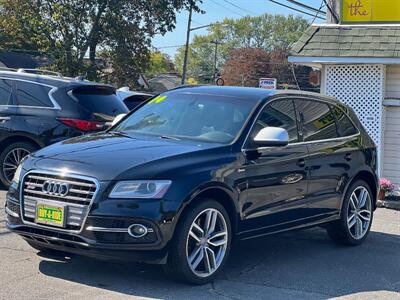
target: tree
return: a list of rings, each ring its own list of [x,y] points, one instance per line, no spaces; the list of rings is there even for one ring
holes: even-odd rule
[[[307,21],[301,17],[264,14],[265,15],[254,17],[246,17],[239,19],[226,19],[222,22],[209,27],[207,35],[195,35],[190,46],[188,65],[188,74],[202,81],[207,77],[212,77],[214,60],[214,45],[210,42],[217,40],[223,44],[218,46],[217,66],[221,67],[228,58],[233,49],[246,48],[255,48],[267,51],[273,51],[278,49],[285,50],[289,49],[291,45],[297,41],[309,25]],[[175,58],[175,65],[181,73],[184,53],[184,47],[180,47],[177,51]]]
[[[270,53],[262,49],[256,48],[241,48],[239,49],[235,49],[231,51],[229,58],[225,63],[223,69],[223,77],[226,85],[249,86],[258,87],[259,78],[266,76],[269,72]]]
[[[147,69],[145,75],[146,73],[147,78],[151,78],[157,75],[162,73],[166,73],[175,72],[175,68],[174,64],[171,59],[167,54],[162,53],[159,51],[155,51],[150,54],[150,58],[149,65]]]
[[[161,0],[155,1],[139,0],[0,0],[0,39],[3,48],[21,49],[45,53],[52,57],[54,64],[52,68],[70,76],[87,73],[91,79],[96,79],[98,68],[96,61],[98,52],[102,50],[103,56],[107,57],[114,71],[111,78],[115,78],[116,83],[126,82],[128,77],[131,84],[135,84],[138,73],[143,71],[149,62],[151,38],[156,34],[164,34],[174,28],[176,21],[176,12],[191,7],[198,12],[197,0]],[[86,58],[87,53],[89,57],[88,62]]]
[[[309,83],[309,75],[311,68],[303,66],[294,66],[287,62],[288,51],[279,49],[268,51],[257,48],[241,48],[232,50],[228,59],[222,67],[222,76],[226,85],[234,85],[254,87],[259,87],[259,78],[276,78],[281,88],[287,87],[314,90]]]

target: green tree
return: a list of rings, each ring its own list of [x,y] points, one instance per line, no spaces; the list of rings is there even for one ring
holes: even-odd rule
[[[87,73],[90,79],[97,79],[99,67],[96,60],[100,50],[112,68],[113,72],[110,77],[115,84],[126,83],[128,77],[131,84],[135,84],[138,73],[142,72],[147,66],[150,54],[151,39],[156,34],[164,34],[174,28],[176,21],[176,12],[191,7],[196,11],[200,11],[196,3],[202,0],[160,0],[156,1],[140,0],[0,0],[0,41],[4,49],[21,49],[45,53],[53,59],[53,68],[69,76]]]
[[[213,74],[214,54],[214,45],[211,41],[218,41],[223,44],[218,46],[217,67],[221,67],[228,58],[232,50],[242,48],[255,48],[267,51],[281,50],[285,50],[289,49],[291,45],[297,41],[309,25],[307,21],[301,17],[264,14],[264,15],[253,17],[248,16],[240,19],[226,19],[222,22],[209,27],[207,35],[195,35],[190,46],[188,65],[188,74],[204,82],[205,77],[211,78]],[[184,47],[180,47],[177,51],[175,58],[175,64],[178,70],[182,72],[183,59],[184,55]]]
[[[164,73],[174,72],[175,68],[174,64],[169,56],[159,51],[153,51],[152,53],[151,51],[149,65],[146,71],[146,75],[149,79],[159,74]]]

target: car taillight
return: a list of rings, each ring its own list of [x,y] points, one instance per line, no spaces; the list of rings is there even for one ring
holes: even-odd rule
[[[104,129],[105,127],[105,122],[88,121],[84,120],[65,118],[58,118],[59,121],[66,125],[77,129],[83,131],[100,131]]]

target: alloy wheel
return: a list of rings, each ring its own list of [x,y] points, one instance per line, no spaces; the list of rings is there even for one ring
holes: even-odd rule
[[[372,215],[371,202],[371,198],[368,190],[362,186],[358,186],[353,192],[350,197],[348,210],[347,217],[347,224],[349,231],[351,235],[354,239],[359,240],[363,238],[369,229]]]
[[[11,182],[14,176],[15,172],[23,158],[31,153],[27,149],[21,148],[16,148],[14,149],[13,149],[7,153],[4,159],[2,168],[5,179],[9,182]]]
[[[192,272],[199,277],[207,277],[213,274],[220,266],[224,259],[228,243],[228,233],[226,221],[223,215],[216,209],[211,208],[201,211],[194,220],[190,228],[187,239],[186,248],[186,255],[188,264]]]

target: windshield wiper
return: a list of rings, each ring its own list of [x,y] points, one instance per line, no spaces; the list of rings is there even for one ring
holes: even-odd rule
[[[178,140],[176,141],[182,140],[178,138],[173,136],[163,135],[159,137],[162,139],[174,140]]]
[[[133,137],[132,137],[128,134],[126,132],[120,131],[110,131],[107,133],[119,136],[131,138],[133,139]]]

